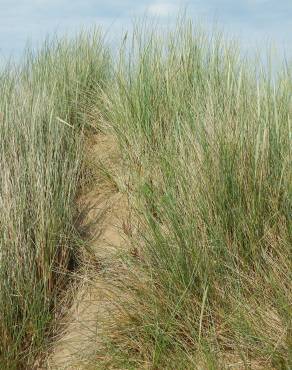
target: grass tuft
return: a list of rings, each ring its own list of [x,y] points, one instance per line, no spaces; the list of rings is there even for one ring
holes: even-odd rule
[[[68,274],[73,267],[77,252],[79,235],[74,223],[76,208],[74,202],[82,176],[83,152],[82,148],[85,117],[82,106],[88,102],[93,85],[102,84],[108,78],[109,56],[103,45],[101,33],[97,30],[89,33],[82,33],[73,40],[64,39],[47,41],[39,52],[27,50],[20,66],[8,66],[0,75],[1,86],[0,99],[0,170],[1,174],[0,185],[0,367],[7,369],[32,368],[34,362],[46,345],[49,337],[54,331],[60,294],[68,281]]]
[[[141,268],[151,281],[146,287],[138,289],[140,299],[134,308],[124,340],[129,342],[129,358],[139,358],[151,368],[223,368],[233,363],[243,368],[273,368],[282,369],[291,367],[291,256],[292,234],[291,211],[292,188],[291,165],[291,126],[292,92],[288,69],[283,69],[275,79],[261,67],[256,68],[241,57],[236,44],[227,44],[219,34],[209,35],[195,30],[191,22],[183,22],[173,31],[165,33],[135,30],[132,43],[121,51],[115,78],[105,100],[105,119],[115,131],[123,152],[125,167],[129,169],[132,198],[142,224],[140,250],[144,263]]]

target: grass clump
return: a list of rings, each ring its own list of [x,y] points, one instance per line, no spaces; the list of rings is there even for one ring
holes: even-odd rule
[[[128,350],[126,357],[137,360],[137,366],[157,369],[222,368],[233,365],[237,368],[270,368],[285,369],[291,367],[291,255],[292,235],[291,126],[292,92],[289,71],[284,69],[275,80],[263,69],[255,67],[241,57],[234,44],[227,44],[220,36],[194,31],[192,24],[188,23],[165,35],[155,31],[135,31],[131,45],[124,48],[117,66],[116,79],[108,90],[105,102],[105,119],[114,130],[122,148],[125,164],[129,171],[131,195],[142,225],[140,232],[143,241],[140,245],[142,272],[151,278],[146,287],[139,283],[137,304],[120,344],[122,350],[114,355],[123,362],[127,340]]]
[[[82,157],[83,129],[85,118],[81,107],[89,100],[93,84],[102,84],[108,78],[109,58],[98,30],[89,33],[83,32],[73,40],[66,39],[47,41],[41,50],[37,52],[27,51],[21,64],[17,66],[9,65],[1,72],[0,113],[0,301],[0,367],[7,369],[33,368],[35,360],[40,354],[45,345],[50,333],[54,329],[58,298],[68,279],[68,273],[74,262],[78,245],[78,232],[74,226],[75,208],[74,201],[82,175]]]

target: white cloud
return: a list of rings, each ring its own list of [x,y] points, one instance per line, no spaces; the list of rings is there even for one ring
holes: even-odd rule
[[[151,15],[160,16],[166,16],[171,15],[178,11],[178,6],[175,5],[170,3],[158,3],[160,2],[152,4],[148,7],[148,11]]]

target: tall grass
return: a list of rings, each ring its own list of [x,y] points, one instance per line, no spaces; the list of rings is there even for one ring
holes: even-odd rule
[[[122,340],[120,352],[115,352],[117,361],[127,358],[133,368],[178,369],[240,367],[285,369],[291,367],[291,318],[292,177],[291,166],[292,160],[291,137],[292,92],[291,77],[288,70],[283,70],[275,80],[262,68],[244,60],[235,45],[226,43],[219,34],[208,36],[202,32],[196,32],[190,22],[166,35],[155,31],[135,31],[130,44],[122,48],[115,78],[105,97],[105,119],[114,130],[123,152],[125,165],[129,170],[129,188],[142,225],[140,251],[143,271],[150,279],[150,284],[138,284],[138,294],[131,318]]]
[[[82,178],[84,125],[89,119],[87,110],[97,111],[97,116],[90,119],[113,130],[122,150],[126,176],[125,186],[139,222],[139,234],[132,236],[135,247],[133,277],[124,277],[134,297],[125,311],[130,313],[127,324],[120,324],[117,336],[111,326],[111,338],[115,338],[111,352],[103,352],[99,357],[98,368],[141,368],[166,369],[270,368],[283,369],[291,367],[292,337],[291,297],[292,193],[292,154],[291,137],[292,92],[291,71],[284,68],[276,79],[259,66],[243,59],[235,44],[227,43],[219,34],[209,35],[195,29],[185,20],[173,32],[161,33],[156,30],[136,29],[131,40],[123,43],[114,74],[109,56],[99,32],[83,33],[72,41],[65,39],[48,41],[39,52],[27,51],[20,66],[8,65],[0,75],[0,367],[10,369],[33,368],[40,364],[36,362],[56,327],[60,296],[76,260],[79,244],[78,230],[75,224],[75,200]]]
[[[97,30],[89,33],[83,32],[73,40],[64,39],[47,41],[39,52],[27,51],[20,66],[9,65],[1,72],[0,111],[0,286],[0,367],[4,369],[33,368],[35,360],[40,354],[54,326],[59,294],[68,280],[68,273],[74,262],[78,245],[78,231],[74,225],[75,209],[74,201],[82,173],[82,155],[84,116],[82,106],[88,101],[92,87],[98,84],[102,85],[109,76],[109,55],[103,44],[101,33]]]

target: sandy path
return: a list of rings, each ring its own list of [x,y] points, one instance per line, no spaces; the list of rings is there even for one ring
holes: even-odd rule
[[[84,275],[83,284],[77,288],[76,295],[73,305],[69,311],[67,316],[64,333],[55,346],[53,353],[49,358],[47,368],[52,369],[86,369],[86,361],[102,341],[102,333],[105,322],[109,323],[117,312],[118,308],[115,302],[115,296],[119,294],[110,283],[114,279],[122,279],[123,267],[118,256],[127,251],[125,240],[129,215],[129,209],[125,195],[121,194],[116,187],[104,176],[97,174],[96,185],[89,191],[81,195],[79,200],[80,208],[86,206],[90,208],[84,223],[94,223],[95,238],[91,241],[91,246],[97,261],[96,270],[91,277]],[[114,171],[118,171],[119,156],[117,148],[111,136],[96,135],[90,153],[90,157],[97,168],[101,166]]]

